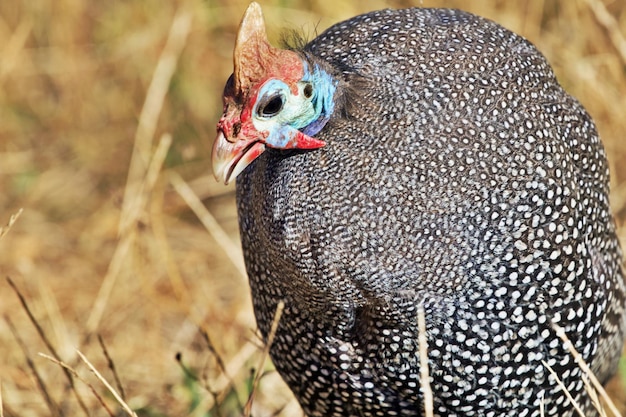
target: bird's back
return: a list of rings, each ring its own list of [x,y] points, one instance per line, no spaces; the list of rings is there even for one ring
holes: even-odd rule
[[[589,409],[580,371],[557,336],[552,323],[562,326],[577,349],[603,381],[614,371],[624,336],[624,285],[620,267],[621,255],[608,204],[608,167],[593,121],[578,102],[561,89],[545,59],[529,42],[488,20],[455,10],[408,9],[373,12],[335,25],[308,44],[302,52],[309,62],[326,68],[338,79],[336,112],[316,136],[328,145],[312,152],[267,150],[240,175],[237,194],[242,239],[259,328],[267,335],[277,301],[284,300],[287,306],[271,351],[276,366],[310,415],[367,415],[395,411],[418,416],[422,401],[419,388],[416,308],[421,305],[426,311],[429,359],[437,415],[538,415],[544,396],[546,415],[570,415],[573,411],[543,362],[557,371],[576,398]]]

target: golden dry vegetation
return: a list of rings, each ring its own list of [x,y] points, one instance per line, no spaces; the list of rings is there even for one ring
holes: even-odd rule
[[[221,0],[128,1],[44,0],[0,1],[0,224],[5,225],[21,207],[24,211],[0,241],[0,378],[3,416],[87,416],[124,415],[121,407],[78,356],[78,348],[139,416],[240,416],[252,385],[251,373],[261,359],[261,345],[255,327],[238,244],[233,189],[216,183],[210,175],[210,149],[220,111],[222,86],[232,69],[231,53],[237,25],[248,2]],[[490,18],[530,39],[548,57],[564,87],[583,103],[595,119],[609,155],[612,172],[612,202],[622,241],[626,243],[626,49],[626,2],[615,0],[534,0],[526,2],[484,0],[394,1],[262,0],[271,39],[278,40],[281,28],[295,28],[312,37],[333,23],[359,13],[385,7],[430,6],[462,8]],[[256,392],[254,416],[299,415],[298,406],[269,364]],[[617,376],[609,388],[622,411],[626,408],[623,384]],[[38,354],[56,355],[84,380],[69,377],[58,364]],[[98,340],[99,335],[115,367],[114,373]],[[17,295],[19,291],[30,309],[32,320]]]

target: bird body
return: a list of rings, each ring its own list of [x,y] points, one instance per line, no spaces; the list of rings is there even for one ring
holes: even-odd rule
[[[579,369],[556,333],[554,323],[562,328],[602,382],[616,370],[625,332],[622,257],[608,203],[608,171],[605,154],[593,122],[581,105],[561,88],[545,58],[528,41],[490,21],[465,12],[443,9],[384,10],[361,15],[333,26],[299,50],[275,50],[265,41],[260,8],[253,2],[243,20],[235,53],[235,73],[225,89],[225,106],[214,151],[214,171],[225,182],[237,175],[237,198],[242,242],[258,325],[266,338],[278,303],[286,303],[270,353],[277,368],[309,416],[422,415],[422,399],[419,377],[417,310],[425,311],[429,364],[435,416],[538,416],[575,415],[575,410],[547,368],[552,368],[588,415],[595,415]]]

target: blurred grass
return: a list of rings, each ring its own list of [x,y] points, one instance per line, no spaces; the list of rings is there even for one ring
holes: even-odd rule
[[[258,364],[259,352],[246,281],[223,251],[229,246],[212,238],[169,183],[169,171],[185,178],[232,240],[238,240],[232,190],[215,183],[209,172],[210,147],[221,110],[221,90],[232,69],[232,51],[237,25],[248,1],[155,1],[17,0],[0,3],[0,225],[23,206],[23,215],[0,242],[0,274],[14,279],[61,358],[89,379],[89,372],[78,362],[74,348],[80,348],[110,381],[114,378],[94,336],[86,326],[120,239],[118,229],[134,139],[148,88],[177,11],[186,10],[193,18],[149,146],[154,149],[162,134],[169,133],[174,137],[162,170],[133,223],[131,243],[96,332],[101,335],[116,366],[129,404],[143,416],[239,416],[251,382],[250,369]],[[618,0],[603,2],[617,26],[607,29],[588,5],[601,0],[469,1],[452,0],[339,2],[327,0],[262,1],[271,39],[277,40],[283,27],[300,29],[311,38],[335,22],[363,12],[386,7],[458,7],[486,16],[527,37],[548,57],[564,87],[584,104],[595,120],[608,152],[612,171],[612,201],[622,242],[626,242],[626,140],[626,62],[619,54],[615,36],[626,33],[626,3]],[[50,416],[25,357],[30,357],[63,415],[82,415],[57,365],[35,355],[47,351],[7,282],[1,279],[0,378],[5,416]],[[280,415],[292,416],[298,408],[275,371],[263,377],[253,413],[258,416],[272,415],[283,407]],[[95,416],[104,412],[85,386],[77,381],[79,393]],[[622,410],[626,409],[624,389],[617,377],[610,387]],[[8,328],[7,317],[15,325],[28,350],[22,351]],[[212,406],[216,386],[225,400],[221,407]],[[185,372],[174,356],[179,352],[192,374]],[[200,326],[208,333],[213,346],[208,345]],[[225,379],[218,358],[229,371]]]

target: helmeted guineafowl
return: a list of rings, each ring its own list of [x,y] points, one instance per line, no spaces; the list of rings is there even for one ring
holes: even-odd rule
[[[602,382],[615,372],[625,333],[622,257],[609,207],[607,162],[593,122],[581,105],[560,87],[547,61],[528,41],[490,21],[462,11],[418,8],[372,12],[341,22],[300,48],[280,50],[268,44],[260,7],[253,2],[241,23],[234,54],[234,73],[224,90],[224,108],[213,153],[213,169],[218,179],[227,182],[237,176],[237,196],[241,235],[258,326],[266,338],[278,302],[286,304],[270,353],[275,365],[309,416],[360,416],[423,415],[419,376],[417,308],[425,310],[429,368],[436,416],[572,416],[576,410],[547,368],[551,367],[588,416],[596,413],[584,388],[582,373],[557,335],[553,323],[560,326]]]

